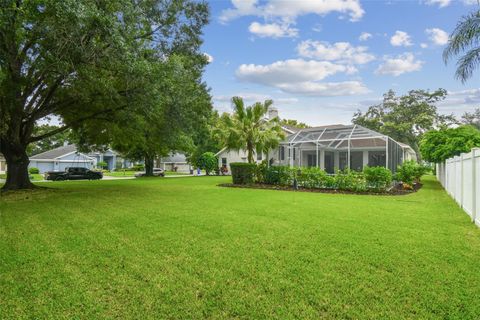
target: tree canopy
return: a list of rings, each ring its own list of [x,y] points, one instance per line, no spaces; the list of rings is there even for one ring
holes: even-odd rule
[[[436,128],[444,127],[456,122],[455,118],[451,115],[440,115],[437,111],[436,103],[445,99],[446,94],[446,90],[441,89],[432,92],[423,90],[413,90],[402,96],[397,96],[395,92],[391,90],[385,94],[382,102],[376,105],[370,106],[365,113],[359,111],[355,113],[352,122],[357,124],[387,135],[396,140],[410,145],[416,152],[419,156],[419,142],[423,134],[429,130]]]
[[[461,120],[462,123],[467,125],[471,125],[475,127],[479,130],[480,130],[480,108],[476,108],[473,112],[466,112],[462,115]]]
[[[223,132],[222,136],[223,144],[227,149],[236,150],[243,150],[247,152],[247,158],[249,163],[254,163],[254,153],[268,153],[272,149],[278,146],[279,142],[285,137],[279,122],[278,117],[273,119],[266,119],[266,115],[273,102],[272,100],[267,100],[263,103],[257,102],[250,106],[245,106],[243,99],[240,97],[233,97],[232,101],[234,108],[234,112],[231,116],[227,114],[222,115],[222,126]]]
[[[308,128],[310,127],[306,124],[302,122],[298,121],[294,119],[281,119],[280,122],[281,125],[291,126],[297,128]]]
[[[451,128],[436,130],[432,130],[425,133],[421,140],[420,149],[422,156],[424,160],[437,163],[442,162],[449,158],[459,155],[462,153],[468,152],[475,147],[480,147],[480,131],[472,126],[465,125],[455,128]]]
[[[183,60],[182,67],[199,74],[207,60],[200,52],[202,27],[208,22],[208,7],[205,3],[192,0],[103,1],[51,0],[27,0],[23,1],[3,0],[0,9],[0,150],[6,158],[8,167],[7,180],[4,189],[33,188],[28,178],[28,157],[26,152],[28,145],[68,129],[78,133],[83,140],[102,144],[108,142],[107,138],[112,124],[138,114],[155,114],[151,108],[157,103],[165,83],[160,80],[166,68],[162,64],[179,65],[173,55],[190,57]],[[35,134],[38,121],[47,117],[57,117],[61,123],[60,127],[44,133]]]
[[[70,143],[74,139],[70,130],[65,130],[67,131],[62,131],[50,136],[48,136],[41,140],[31,143],[28,147],[27,151],[29,155],[33,155],[41,153],[62,146],[66,143]],[[44,124],[35,126],[33,134],[36,135],[42,135],[51,131],[58,129],[60,127],[57,125]]]

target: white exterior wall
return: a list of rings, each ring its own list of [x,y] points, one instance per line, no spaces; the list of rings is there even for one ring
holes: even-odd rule
[[[218,159],[218,166],[221,167],[222,165],[222,158],[226,158],[227,160],[227,166],[230,173],[230,163],[237,162],[248,162],[248,157],[246,152],[242,150],[238,151],[233,150],[227,151],[228,150],[223,150],[216,154],[216,155]],[[258,155],[254,154],[254,159],[256,163],[260,163],[267,158],[266,157],[265,155],[262,155],[262,160],[257,160],[257,156]],[[270,154],[270,158],[275,158],[274,156],[274,152],[279,152],[277,151],[271,151]]]
[[[437,178],[447,192],[462,208],[471,218],[476,224],[480,226],[480,148],[474,148],[471,152],[462,154],[458,156],[449,159],[442,163],[436,165],[436,172]]]

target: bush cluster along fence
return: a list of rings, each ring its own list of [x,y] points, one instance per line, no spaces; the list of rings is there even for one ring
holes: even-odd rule
[[[234,184],[248,184],[257,183],[281,186],[292,186],[296,183],[297,187],[302,187],[308,189],[329,189],[362,192],[368,191],[373,192],[384,192],[388,190],[392,184],[392,173],[387,169],[383,167],[366,167],[363,172],[349,171],[339,171],[334,175],[327,174],[324,170],[314,167],[309,168],[301,167],[275,166],[258,165],[245,163],[231,163],[232,178]]]
[[[443,163],[437,164],[436,170],[437,178],[450,196],[456,201],[478,226],[480,226],[480,148],[474,148],[468,153],[464,153],[458,156],[448,159]]]

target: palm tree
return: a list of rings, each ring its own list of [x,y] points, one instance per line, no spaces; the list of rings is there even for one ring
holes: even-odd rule
[[[223,142],[226,148],[230,150],[243,150],[247,152],[247,158],[249,163],[254,163],[254,153],[268,152],[270,150],[277,147],[279,143],[285,136],[279,123],[279,119],[277,118],[267,120],[266,115],[273,102],[272,100],[267,100],[263,103],[257,102],[250,106],[246,107],[241,97],[233,97],[232,101],[234,108],[234,112],[232,116],[226,115],[222,116],[223,132]]]
[[[455,29],[450,36],[449,42],[443,53],[444,62],[446,63],[454,56],[464,53],[457,62],[457,69],[455,75],[455,77],[465,83],[468,79],[472,77],[473,71],[480,66],[480,10],[476,10],[468,15],[463,17],[457,25]]]

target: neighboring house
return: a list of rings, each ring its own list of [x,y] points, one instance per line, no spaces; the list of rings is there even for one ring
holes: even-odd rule
[[[167,157],[161,157],[156,160],[156,167],[164,170],[171,171],[184,172],[188,172],[192,169],[191,165],[187,162],[187,159],[185,154],[176,152]]]
[[[5,173],[7,169],[6,161],[3,155],[0,152],[0,173]]]
[[[334,173],[336,169],[343,170],[349,168],[353,170],[361,170],[366,166],[385,166],[394,173],[399,165],[405,160],[416,159],[416,154],[410,146],[400,143],[385,135],[358,125],[348,125],[337,124],[303,129],[289,127],[284,129],[288,135],[285,140],[281,142],[279,147],[268,155],[268,162],[273,165],[280,165],[310,167],[319,167],[329,173]],[[229,172],[231,162],[247,162],[247,155],[245,151],[230,151],[223,148],[217,155],[220,167],[227,166]],[[265,159],[267,155],[255,155],[256,163],[260,162]]]
[[[96,167],[96,166],[99,161],[103,161],[107,163],[108,170],[112,170],[115,168],[116,158],[116,154],[113,150],[108,150],[104,153],[96,152],[85,154],[78,151],[75,145],[66,145],[30,157],[30,162],[29,167],[35,167],[39,169],[40,173],[51,171],[63,171],[69,167],[83,167],[91,169]]]
[[[117,154],[114,150],[109,149],[104,152],[93,152],[86,154],[90,157],[95,159],[95,165],[99,162],[106,162],[107,164],[107,170],[114,170],[117,166]]]

